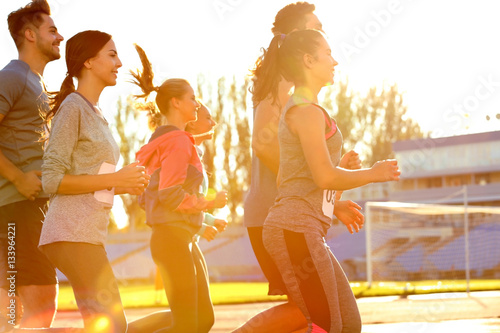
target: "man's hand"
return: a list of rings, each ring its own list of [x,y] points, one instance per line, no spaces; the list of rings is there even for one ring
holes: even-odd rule
[[[13,183],[18,191],[20,193],[28,199],[32,201],[36,199],[36,198],[42,190],[42,184],[40,178],[42,174],[40,170],[32,170],[22,174],[14,179]]]

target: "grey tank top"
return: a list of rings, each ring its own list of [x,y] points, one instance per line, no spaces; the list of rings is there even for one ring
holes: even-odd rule
[[[278,194],[265,222],[265,226],[273,226],[296,232],[319,232],[323,237],[332,223],[335,191],[320,188],[315,184],[307,162],[298,136],[290,131],[285,119],[288,110],[296,106],[310,104],[317,106],[323,112],[326,124],[325,129],[325,137],[332,164],[336,166],[340,162],[342,145],[342,135],[335,122],[321,106],[296,95],[292,95],[282,112],[280,118],[278,135],[280,148],[280,184],[278,188]]]

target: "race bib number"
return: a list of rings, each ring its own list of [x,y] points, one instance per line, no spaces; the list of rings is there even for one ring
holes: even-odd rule
[[[114,198],[114,188],[108,190],[107,189],[94,192],[94,196],[96,200],[102,202],[106,207],[110,208],[113,206]],[[112,164],[104,162],[103,162],[98,172],[98,174],[107,174],[115,172],[115,170],[116,166]]]
[[[323,193],[323,201],[322,210],[324,215],[330,218],[333,218],[334,207],[335,197],[335,191],[333,190],[324,190]]]

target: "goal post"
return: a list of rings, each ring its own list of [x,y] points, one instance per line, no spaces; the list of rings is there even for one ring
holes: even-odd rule
[[[467,281],[467,292],[470,279],[500,279],[500,207],[480,206],[468,206],[466,198],[463,205],[451,205],[396,202],[367,202],[365,206],[366,264],[367,282],[370,287],[374,281],[413,281],[450,279]]]

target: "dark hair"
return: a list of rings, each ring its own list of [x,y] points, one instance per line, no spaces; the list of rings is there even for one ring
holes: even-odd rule
[[[273,103],[276,103],[278,96],[278,86],[282,76],[287,81],[297,83],[303,79],[302,59],[304,54],[314,54],[323,35],[321,31],[310,29],[298,30],[286,35],[279,35],[274,37],[271,42],[268,49],[264,51],[263,55],[257,60],[256,65],[252,72],[253,74],[253,84],[250,91],[253,95],[252,99],[255,106],[270,95]]]
[[[76,34],[67,41],[66,50],[66,57],[67,73],[58,92],[47,92],[49,99],[50,110],[45,117],[45,122],[48,128],[50,128],[50,122],[60,108],[61,104],[68,95],[75,91],[75,88],[73,78],[79,76],[86,60],[96,56],[103,47],[107,43],[111,40],[112,36],[104,32],[93,30],[88,30]]]
[[[7,19],[9,32],[13,39],[18,50],[20,48],[24,40],[24,32],[30,25],[39,28],[43,21],[42,14],[50,15],[51,14],[49,5],[46,0],[33,0],[27,5],[9,14]]]
[[[266,79],[263,83],[260,76],[266,77],[273,72],[277,72],[277,63],[269,63],[268,68],[262,68],[264,63],[263,61],[265,57],[274,58],[273,52],[277,51],[280,41],[285,35],[290,33],[295,30],[304,30],[306,26],[306,15],[315,11],[315,5],[307,2],[296,2],[283,7],[276,15],[272,30],[274,37],[267,49],[262,49],[263,54],[258,58],[251,72],[252,76],[252,84],[249,90],[252,94],[252,100],[255,107],[271,93],[274,97],[278,95],[278,84]],[[273,103],[276,103],[276,98],[273,98]]]
[[[169,113],[170,102],[172,98],[180,98],[187,92],[190,85],[187,80],[178,78],[167,79],[158,87],[154,86],[153,81],[154,75],[151,64],[144,50],[136,44],[134,44],[141,60],[143,68],[142,73],[139,70],[130,72],[133,78],[132,82],[141,88],[143,94],[134,96],[136,99],[141,98],[147,99],[150,94],[154,91],[156,91],[157,95],[155,100],[158,111],[152,103],[136,104],[139,109],[148,111],[150,116],[149,121],[150,128],[155,128],[158,126],[161,119],[160,114],[165,116]]]
[[[300,29],[301,30],[305,29],[306,20],[305,15],[314,12],[316,6],[307,2],[297,2],[288,5],[282,8],[276,15],[275,20],[273,24],[272,31],[274,35],[283,34],[287,34],[291,32],[296,29]]]

